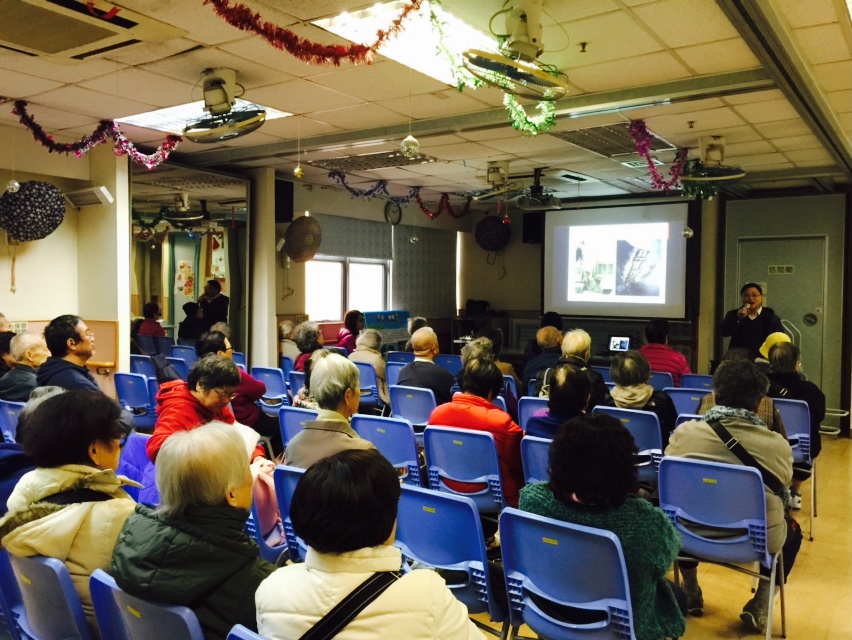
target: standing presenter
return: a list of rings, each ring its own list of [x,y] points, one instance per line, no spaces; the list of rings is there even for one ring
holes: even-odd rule
[[[762,306],[763,298],[762,288],[756,283],[751,282],[745,284],[740,291],[742,304],[739,308],[727,312],[721,324],[721,336],[731,338],[729,348],[746,348],[751,352],[753,359],[758,357],[760,347],[770,333],[783,332],[783,328],[780,317],[776,315],[772,309]]]

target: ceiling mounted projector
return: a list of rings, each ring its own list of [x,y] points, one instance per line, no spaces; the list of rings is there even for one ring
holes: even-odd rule
[[[551,195],[539,197],[521,196],[516,203],[517,208],[524,211],[534,211],[557,210],[562,208],[562,201],[558,198]]]

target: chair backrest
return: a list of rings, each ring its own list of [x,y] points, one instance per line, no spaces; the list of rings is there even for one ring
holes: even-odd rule
[[[433,490],[469,497],[475,502],[479,511],[483,513],[494,513],[506,506],[503,495],[498,456],[493,435],[487,432],[445,427],[437,427],[429,426],[424,430],[424,442],[429,478],[429,487]],[[446,479],[459,482],[482,484],[484,489],[475,493],[460,493],[450,488],[444,481]]]
[[[637,465],[639,479],[643,482],[656,482],[659,465],[662,454],[662,439],[658,417],[653,412],[597,405],[593,411],[610,415],[621,421],[631,434],[641,455],[649,457],[648,461]]]
[[[131,595],[120,589],[112,577],[100,569],[94,571],[89,583],[99,624],[104,638],[122,637],[114,616],[109,614],[107,603],[112,599],[124,625],[127,638],[155,638],[159,640],[204,640],[204,636],[197,618],[192,610],[188,607],[151,602]],[[113,625],[110,629],[115,629],[119,635],[115,636],[105,630],[101,625],[101,615],[98,609],[98,602],[103,613],[105,622]]]
[[[252,631],[242,625],[236,624],[230,631],[225,640],[265,640],[263,637]]]
[[[705,417],[703,415],[695,414],[678,414],[675,425],[676,427],[685,422],[695,420],[701,420]]]
[[[194,349],[196,346],[197,341],[195,339],[183,338],[179,338],[176,340],[176,344],[179,345],[192,347]]]
[[[662,390],[669,395],[672,400],[678,414],[695,414],[697,411],[702,398],[706,395],[706,391],[702,389],[668,387]]]
[[[7,550],[0,548],[0,608],[5,626],[12,640],[29,640],[29,638],[22,638],[19,627],[18,620],[25,617],[21,594],[16,581]]]
[[[425,486],[424,478],[420,477],[420,468],[414,431],[412,425],[406,420],[399,418],[389,418],[359,414],[352,416],[351,425],[360,437],[374,444],[381,454],[397,469],[406,473],[400,476],[405,484],[416,486]]]
[[[40,556],[24,557],[10,555],[9,557],[22,599],[25,616],[18,619],[18,624],[27,635],[38,640],[62,640],[71,639],[90,640],[91,636],[83,609],[67,568],[63,562],[57,559]]]
[[[247,367],[247,363],[245,355],[243,352],[238,352],[234,351],[232,354],[232,358],[236,365],[242,365],[243,367]]]
[[[781,417],[786,429],[788,440],[792,448],[794,461],[811,463],[811,437],[810,414],[807,402],[803,400],[776,398],[773,402]]]
[[[136,343],[141,350],[148,356],[157,354],[157,346],[153,336],[147,335],[137,335],[135,339]]]
[[[285,379],[289,381],[289,373],[294,370],[294,360],[289,356],[281,354],[280,359],[280,368],[283,372]]]
[[[458,376],[463,367],[462,359],[460,355],[438,354],[434,359],[434,363],[444,368],[454,376]]]
[[[155,406],[151,401],[148,386],[148,379],[143,375],[139,374],[118,372],[114,374],[114,381],[119,403],[122,407],[132,412],[134,425],[138,428],[147,429],[153,429],[157,419]]]
[[[148,356],[144,355],[130,355],[131,365],[131,372],[144,375],[148,378],[156,379],[156,369]]]
[[[186,363],[188,368],[191,369],[194,365],[198,358],[196,350],[194,346],[178,345],[172,345],[170,356],[183,359]]]
[[[612,382],[611,375],[611,371],[609,367],[599,366],[591,366],[590,369],[595,371],[599,373],[602,377],[605,382]]]
[[[492,404],[499,409],[507,413],[507,408],[505,398],[501,396],[495,396],[492,400]]]
[[[246,523],[245,532],[257,542],[261,558],[273,564],[277,564],[282,555],[288,552],[288,548],[284,534],[283,523],[277,523],[270,532],[264,534],[261,525],[266,519],[261,515],[261,509],[266,508],[277,512],[277,503],[270,505],[264,504],[262,500],[258,500],[259,490],[254,488],[254,497],[250,510],[250,515]],[[258,484],[257,478],[254,485]],[[268,514],[274,517],[276,514]]]
[[[18,417],[25,404],[24,403],[0,400],[0,429],[2,431],[3,441],[11,443],[16,442]]]
[[[467,580],[450,580],[448,586],[457,599],[466,605],[470,614],[488,611],[492,620],[500,622],[505,618],[506,610],[494,600],[482,529],[476,504],[470,498],[431,491],[422,488],[403,486],[399,507],[395,545],[399,547],[405,557],[434,568],[467,572]]]
[[[768,532],[764,486],[759,472],[751,467],[683,458],[664,457],[660,464],[659,485],[660,507],[666,514],[680,534],[684,552],[718,562],[745,563],[759,561],[768,567],[772,562],[766,546]],[[714,537],[705,537],[688,524],[695,523],[713,528]],[[728,529],[732,535],[723,538],[723,529]]]
[[[511,626],[516,627],[526,623],[534,632],[555,640],[584,638],[629,640],[635,638],[627,569],[619,538],[609,531],[564,522],[508,508],[500,516],[501,543],[509,600]],[[600,613],[602,621],[589,623],[572,622],[552,617],[543,611],[542,601]]]
[[[388,361],[386,365],[386,382],[388,386],[398,385],[397,384],[399,378],[400,370],[404,367],[406,363],[394,361]]]
[[[156,409],[157,401],[157,396],[159,391],[160,385],[156,378],[147,378],[147,386],[151,403]]]
[[[303,430],[305,422],[317,419],[319,411],[285,405],[280,408],[278,413],[279,419],[279,423],[285,448],[291,439]]]
[[[510,389],[512,393],[517,399],[518,395],[517,383],[514,376],[510,375],[504,375],[504,395]]]
[[[608,381],[604,383],[609,391],[611,391],[615,388],[616,384],[616,383],[609,381]]]
[[[285,375],[282,369],[271,367],[251,367],[251,376],[262,382],[266,385],[266,390],[265,397],[289,398],[287,388]]]
[[[407,420],[414,426],[422,426],[426,424],[437,405],[433,391],[428,389],[398,385],[389,387],[389,394],[391,402],[392,414],[396,417],[401,417]]]
[[[147,454],[146,448],[150,435],[137,432],[133,432],[129,436],[121,452],[119,464],[116,470],[116,475],[121,475],[138,482],[143,483],[144,472],[150,461]],[[125,485],[124,489],[134,500],[138,501],[140,488]]]
[[[535,394],[536,378],[531,378],[528,383],[525,396],[528,397],[538,397]]]
[[[705,393],[713,391],[713,376],[704,374],[683,374],[681,378],[681,387],[685,387],[695,389],[706,389]]]
[[[392,363],[390,362],[406,364],[414,361],[415,357],[414,352],[389,351],[387,355],[387,363]]]
[[[651,376],[648,382],[656,391],[660,391],[668,387],[674,387],[674,383],[672,375],[666,372],[658,372],[652,371]]]
[[[345,358],[348,358],[348,352],[345,348],[341,347],[333,346],[324,346],[323,348],[328,351],[334,353],[338,354]]]
[[[95,614],[102,638],[112,640],[132,640],[124,621],[120,607],[113,595],[113,590],[118,590],[119,588],[112,577],[101,569],[96,569],[90,577],[89,584]]]
[[[530,418],[534,412],[540,409],[547,409],[548,403],[548,398],[542,398],[527,396],[525,396],[518,399],[518,410],[519,426],[524,430]]]
[[[288,379],[291,392],[295,397],[299,390],[304,387],[305,383],[305,373],[299,371],[293,370],[288,374],[289,380]]]
[[[289,509],[291,500],[296,487],[305,470],[300,468],[282,465],[278,465],[274,470],[273,477],[280,515],[284,529],[291,560],[298,562],[304,561],[307,548],[304,542],[295,535],[289,515]]]
[[[156,352],[162,355],[169,357],[171,356],[171,347],[175,345],[175,342],[173,338],[168,336],[155,336],[154,339],[156,347]]]
[[[188,378],[189,368],[187,365],[186,361],[180,358],[166,357],[167,362],[173,366],[182,380],[186,381]]]
[[[385,406],[379,397],[378,382],[373,364],[366,362],[354,362],[359,371],[359,375],[361,395],[360,403],[363,405],[378,406]]]
[[[549,450],[552,443],[551,439],[542,438],[533,436],[524,436],[521,442],[521,457],[525,480],[526,484],[531,484],[549,480]]]

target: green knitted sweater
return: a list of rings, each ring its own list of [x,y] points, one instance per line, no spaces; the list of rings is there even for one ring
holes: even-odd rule
[[[680,537],[663,512],[646,501],[630,495],[623,505],[610,509],[601,509],[574,503],[565,503],[556,498],[545,482],[525,487],[521,492],[519,508],[524,511],[572,523],[611,531],[619,538],[626,563],[632,607],[636,640],[658,640],[662,638],[683,636],[685,632],[685,621],[679,610],[673,593],[665,576],[680,548]]]

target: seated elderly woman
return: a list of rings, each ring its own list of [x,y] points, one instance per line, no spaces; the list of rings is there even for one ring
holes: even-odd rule
[[[300,352],[294,363],[294,370],[299,371],[304,371],[305,363],[312,353],[322,348],[324,341],[322,332],[317,324],[312,322],[303,322],[296,327],[294,340]]]
[[[508,375],[514,377],[516,385],[519,391],[522,383],[519,377],[516,373],[511,363],[501,361],[500,358],[504,341],[504,336],[503,332],[500,328],[484,327],[477,332],[477,337],[483,337],[488,339],[492,342],[493,360],[504,376]]]
[[[461,350],[461,356],[463,365],[472,360],[487,360],[491,361],[502,371],[499,363],[495,360],[494,345],[490,338],[484,336],[480,336],[467,343]],[[518,422],[518,399],[510,388],[506,388],[504,382],[503,397],[507,410],[513,421]]]
[[[420,329],[428,326],[428,320],[424,317],[410,317],[407,324],[407,329],[409,336],[413,336],[416,331]],[[414,350],[410,338],[404,346],[403,351],[406,352],[413,352]]]
[[[292,404],[295,407],[316,410],[320,408],[311,392],[310,386],[311,382],[311,375],[313,367],[319,360],[331,354],[333,352],[323,349],[319,349],[311,354],[305,363],[304,368],[304,385],[293,395]]]
[[[584,413],[588,405],[592,387],[591,381],[584,371],[573,365],[568,364],[558,366],[549,379],[549,393],[547,409],[541,409],[534,412],[526,425],[525,431],[527,435],[553,439],[559,430],[567,421]]]
[[[296,358],[299,356],[300,352],[294,341],[295,327],[293,321],[285,320],[279,324],[279,353],[284,356],[288,356],[295,362]]]
[[[617,419],[607,415],[591,413],[574,418],[556,435],[549,452],[549,481],[525,487],[521,492],[520,510],[584,526],[608,530],[618,536],[623,552],[627,570],[636,640],[657,640],[661,638],[684,636],[684,594],[664,577],[681,547],[679,535],[662,511],[634,495],[638,488],[634,459],[637,449],[632,437]],[[573,610],[565,613],[567,618],[578,623],[592,623],[596,612]],[[605,619],[608,614],[603,610],[598,620]]]
[[[311,374],[311,392],[320,407],[317,420],[304,422],[304,429],[289,441],[285,452],[285,464],[302,468],[307,468],[320,460],[345,449],[371,449],[373,445],[359,437],[349,424],[351,416],[357,413],[360,402],[360,384],[358,368],[351,362],[337,353],[330,353],[313,363]]]
[[[0,544],[12,554],[23,556],[43,555],[58,558],[66,564],[92,630],[98,634],[89,587],[89,577],[96,568],[107,570],[113,548],[126,519],[133,511],[136,504],[122,488],[127,484],[139,485],[115,474],[119,461],[122,440],[126,434],[120,422],[120,410],[116,403],[100,392],[71,391],[47,398],[27,418],[27,434],[24,445],[25,452],[32,457],[36,468],[22,477],[8,500],[9,513],[0,522]]]
[[[462,393],[455,394],[451,402],[438,406],[432,413],[427,424],[490,432],[494,437],[498,456],[503,495],[510,506],[517,506],[519,491],[524,483],[520,452],[520,442],[524,434],[508,413],[497,408],[492,401],[503,388],[503,376],[495,364],[487,359],[475,359],[467,361],[458,377]],[[482,485],[443,479],[449,488],[462,493],[471,493],[482,490]]]
[[[260,583],[275,570],[275,566],[259,558],[257,546],[244,531],[252,501],[252,476],[249,470],[248,453],[240,435],[230,424],[213,422],[196,429],[175,434],[162,445],[157,462],[157,483],[161,488],[161,504],[155,509],[140,504],[126,522],[114,550],[109,572],[124,591],[143,599],[190,607],[197,616],[205,638],[224,640],[232,626],[238,623],[256,631],[255,592]]]
[[[482,635],[468,618],[467,608],[454,597],[441,577],[434,571],[414,570],[400,577],[401,553],[393,544],[401,489],[397,473],[385,457],[374,451],[344,451],[320,461],[308,470],[298,483],[290,505],[290,516],[295,532],[309,545],[305,562],[278,569],[259,586],[256,595],[257,616],[259,633],[270,640],[287,640],[303,636],[347,596],[375,577],[388,580],[390,584],[344,627],[338,638],[387,638],[463,640],[482,639]]]
[[[662,391],[657,391],[648,383],[651,373],[650,365],[645,357],[637,351],[631,350],[614,355],[610,368],[612,381],[617,385],[610,391],[610,396],[605,405],[653,412],[659,420],[663,449],[667,446],[670,434],[676,427],[677,412],[669,395]]]
[[[355,342],[356,346],[349,356],[349,360],[355,362],[365,362],[373,365],[377,377],[379,395],[382,401],[388,405],[390,401],[387,388],[386,377],[386,366],[384,360],[381,355],[382,335],[377,331],[372,329],[368,329],[361,334]]]

